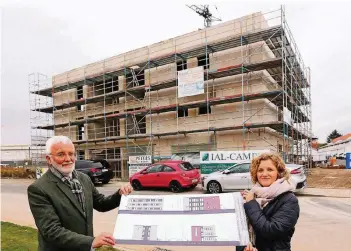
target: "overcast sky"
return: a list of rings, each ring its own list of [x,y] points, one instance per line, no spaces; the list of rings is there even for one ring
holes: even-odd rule
[[[182,1],[89,1],[13,1],[1,1],[1,144],[30,144],[28,73],[37,72],[50,76],[131,50],[196,30],[203,27],[203,20],[195,13],[185,6],[186,2]],[[350,100],[351,88],[350,76],[351,62],[350,3],[333,1],[328,2],[304,1],[230,1],[212,2],[218,7],[218,12],[212,7],[214,14],[226,21],[258,11],[266,12],[279,9],[281,3],[285,3],[286,17],[303,58],[305,64],[311,67],[312,79],[312,98],[313,132],[322,142],[333,129],[338,129],[342,134],[351,132]],[[201,0],[187,3],[201,4]]]

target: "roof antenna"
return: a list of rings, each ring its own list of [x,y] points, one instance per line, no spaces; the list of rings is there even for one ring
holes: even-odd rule
[[[215,17],[210,13],[209,9],[209,5],[199,5],[201,6],[194,5],[190,5],[192,6],[187,5],[187,7],[188,7],[197,13],[204,18],[204,26],[207,28],[211,26],[213,21],[223,21],[219,18]],[[217,10],[217,7],[216,8]]]

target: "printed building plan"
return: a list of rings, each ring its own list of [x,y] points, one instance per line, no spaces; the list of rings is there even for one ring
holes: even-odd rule
[[[135,247],[127,250],[154,250],[150,249],[135,248],[144,246],[169,248],[164,250],[208,250],[204,247],[208,247],[211,250],[234,250],[236,246],[245,246],[249,241],[249,236],[246,218],[243,207],[243,200],[240,193],[222,193],[224,194],[178,195],[130,195],[122,197],[114,232],[114,237],[118,246],[131,247]]]

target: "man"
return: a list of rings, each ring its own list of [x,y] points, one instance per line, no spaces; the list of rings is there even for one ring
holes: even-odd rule
[[[28,187],[28,198],[31,211],[38,229],[39,251],[45,251],[73,250],[90,251],[105,245],[112,246],[116,243],[111,234],[101,234],[94,238],[93,235],[93,209],[104,212],[117,208],[120,203],[121,196],[126,195],[132,192],[132,188],[129,184],[123,187],[113,194],[109,196],[105,196],[99,193],[87,175],[75,170],[75,148],[71,140],[64,136],[54,136],[47,141],[46,146],[46,158],[49,165],[49,169],[43,176]]]

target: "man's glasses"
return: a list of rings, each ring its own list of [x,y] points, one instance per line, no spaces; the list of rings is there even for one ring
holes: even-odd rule
[[[72,159],[76,157],[76,153],[66,153],[68,154],[61,152],[54,155],[52,154],[49,155],[54,156],[58,158],[65,158],[67,156]]]

